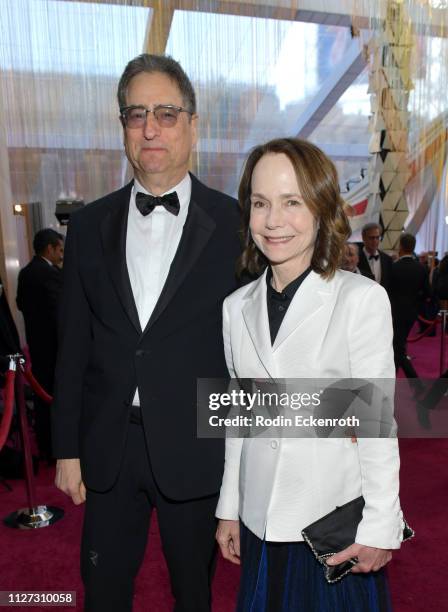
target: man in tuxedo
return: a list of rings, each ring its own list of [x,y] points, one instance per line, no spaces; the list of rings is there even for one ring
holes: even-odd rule
[[[53,388],[57,350],[57,314],[62,286],[62,275],[60,269],[64,251],[64,236],[49,228],[38,231],[34,237],[33,246],[35,254],[31,262],[20,271],[18,279],[17,297],[16,303],[24,318],[26,337],[29,349],[33,374],[39,383],[49,394],[53,394]],[[40,457],[49,461],[52,457],[50,405],[35,395],[34,401],[36,438]]]
[[[429,298],[430,292],[428,274],[423,265],[414,258],[414,252],[416,241],[414,236],[408,233],[404,233],[400,236],[399,251],[399,259],[392,265],[390,294],[394,331],[394,338],[393,342],[395,363],[397,369],[401,367],[407,378],[417,378],[417,373],[406,353],[406,344],[408,335],[418,316],[419,311],[424,300]],[[421,386],[415,381],[416,388]]]
[[[134,181],[72,215],[67,236],[53,428],[57,463],[56,484],[78,504],[86,501],[80,565],[85,586],[85,609],[89,611],[126,612],[132,609],[133,583],[143,558],[152,508],[156,508],[159,528],[177,612],[204,612],[210,610],[210,586],[215,554],[215,511],[223,470],[223,440],[198,439],[196,432],[197,379],[228,377],[223,348],[221,311],[223,299],[236,288],[235,263],[240,251],[238,235],[239,215],[235,200],[202,184],[188,169],[189,158],[198,136],[194,88],[179,64],[169,57],[144,54],[129,62],[118,84],[118,99],[126,153],[134,172]]]
[[[359,262],[358,266],[361,274],[377,281],[389,292],[391,271],[393,261],[391,257],[378,249],[382,234],[382,229],[380,225],[376,223],[367,223],[362,229],[362,237],[363,245],[359,253]]]

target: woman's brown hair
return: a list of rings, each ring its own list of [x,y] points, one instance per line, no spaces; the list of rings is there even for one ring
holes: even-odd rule
[[[249,225],[250,221],[251,203],[250,199],[252,177],[255,166],[265,154],[285,154],[292,164],[295,171],[299,188],[304,201],[319,223],[319,228],[310,267],[324,278],[330,278],[334,275],[342,260],[344,244],[351,232],[348,220],[344,210],[344,203],[340,195],[337,172],[333,163],[318,147],[304,140],[292,138],[279,138],[258,146],[252,150],[245,164],[238,192],[239,203],[242,213],[242,229],[243,251],[239,264],[240,273],[247,272],[251,275],[259,275],[269,262],[257,247],[252,238]]]

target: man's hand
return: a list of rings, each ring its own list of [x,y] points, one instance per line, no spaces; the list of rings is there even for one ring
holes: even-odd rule
[[[235,564],[240,564],[240,532],[239,521],[235,520],[220,520],[218,526],[216,534],[216,539],[220,547],[221,552],[224,558]]]
[[[86,501],[86,490],[83,482],[82,481],[80,463],[79,458],[74,458],[72,459],[57,459],[55,483],[56,487],[72,498],[74,504],[78,505]]]
[[[331,566],[339,564],[352,558],[356,557],[358,561],[351,570],[352,573],[366,573],[372,571],[377,571],[391,560],[392,554],[390,550],[361,545],[362,544],[354,544],[327,559],[326,563]]]

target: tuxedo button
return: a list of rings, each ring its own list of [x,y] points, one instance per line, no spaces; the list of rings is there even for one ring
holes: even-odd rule
[[[144,356],[145,352],[144,350],[140,349],[139,348],[136,352],[136,357],[140,357]]]
[[[278,445],[278,441],[274,440],[273,439],[270,443],[271,448],[275,450],[276,448],[277,450],[279,443]]]

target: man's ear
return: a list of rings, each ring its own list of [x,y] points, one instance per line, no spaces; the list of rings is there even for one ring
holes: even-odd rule
[[[196,114],[191,117],[191,118],[192,140],[192,147],[193,149],[196,145],[198,140],[198,115]]]
[[[122,134],[123,140],[123,144],[126,145],[126,130],[124,122],[122,117],[120,114],[119,119],[119,121],[123,131]]]
[[[41,253],[40,255],[45,258],[48,259],[50,259],[49,254],[50,256],[50,250],[51,246],[52,245],[48,244]]]

